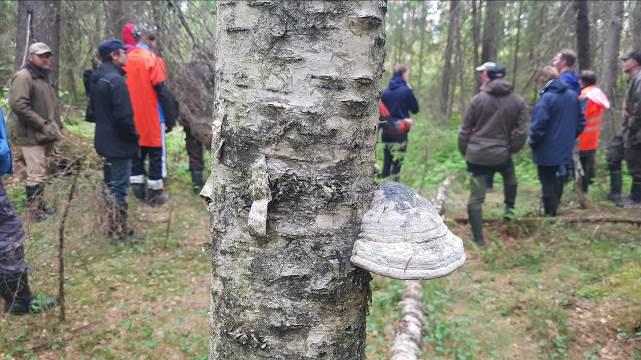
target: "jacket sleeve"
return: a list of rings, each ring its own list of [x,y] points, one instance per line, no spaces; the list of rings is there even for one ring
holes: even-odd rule
[[[408,88],[408,100],[407,98],[408,104],[408,109],[410,112],[415,114],[419,112],[419,105],[417,100],[411,88]]]
[[[532,117],[530,131],[528,141],[532,148],[535,148],[540,145],[543,141],[546,131],[550,116],[547,102],[545,97],[542,97],[540,101],[536,105],[532,113]]]
[[[579,111],[577,124],[576,137],[578,138],[585,128],[586,122],[584,111],[581,110],[581,108],[579,100],[577,98],[577,104],[579,107]]]
[[[49,120],[50,119],[45,119],[33,110],[30,97],[32,82],[29,73],[18,73],[12,80],[9,99],[9,104],[13,112],[17,115],[20,120],[25,122],[30,126],[38,130],[42,129]]]
[[[165,119],[165,124],[168,131],[169,131],[175,126],[176,120],[178,114],[177,101],[173,95],[166,86],[164,81],[154,86],[157,94],[158,99],[162,108]]]
[[[127,86],[122,78],[112,80],[112,101],[114,126],[122,137],[133,142],[138,142],[139,136],[135,128],[133,117],[133,111]]]
[[[632,103],[631,109],[632,111],[628,116],[628,126],[631,131],[636,131],[641,129],[641,80],[635,78],[634,88],[631,89],[629,96]]]
[[[528,119],[527,110],[525,105],[522,101],[520,110],[517,118],[517,122],[510,136],[510,153],[516,153],[521,150],[527,138],[528,131],[527,127],[528,123]]]
[[[475,100],[473,99],[467,109],[464,115],[463,122],[459,130],[458,139],[458,147],[461,154],[465,155],[466,149],[473,130],[476,124],[477,119],[475,115],[476,111],[474,110],[475,104]]]

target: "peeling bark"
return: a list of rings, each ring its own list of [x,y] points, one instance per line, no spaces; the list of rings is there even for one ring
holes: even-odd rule
[[[401,308],[401,318],[397,327],[395,338],[390,351],[392,360],[415,360],[419,359],[422,345],[422,330],[425,323],[425,312],[422,302],[422,281],[418,280],[407,280],[405,285],[401,300],[399,304]],[[436,195],[432,201],[432,205],[439,214],[442,214],[446,196],[447,189],[455,177],[450,174],[439,187]]]
[[[215,106],[212,138],[213,170],[201,195],[207,199],[210,215],[212,278],[210,317],[210,359],[363,359],[365,351],[365,326],[371,275],[350,265],[351,250],[360,230],[360,221],[372,197],[371,179],[374,160],[379,91],[384,59],[384,1],[225,1],[218,2]]]

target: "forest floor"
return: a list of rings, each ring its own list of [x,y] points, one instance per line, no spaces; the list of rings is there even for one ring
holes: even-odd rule
[[[434,128],[419,117],[412,132],[401,180],[429,197],[447,174],[458,175],[448,192],[445,213],[446,224],[464,240],[468,259],[465,265],[449,277],[423,283],[427,322],[424,334],[423,359],[641,359],[641,230],[632,224],[567,224],[554,219],[534,223],[500,222],[485,227],[489,245],[481,249],[469,241],[468,228],[453,221],[464,216],[468,193],[464,164],[455,147],[455,130]],[[113,247],[100,233],[102,209],[95,205],[101,174],[92,146],[93,126],[80,122],[68,126],[74,139],[75,153],[87,155],[67,221],[65,241],[67,321],[59,323],[57,311],[22,317],[0,315],[0,354],[3,359],[19,358],[66,359],[98,358],[113,359],[164,359],[207,358],[210,262],[201,245],[208,241],[208,216],[202,201],[191,193],[183,135],[179,128],[168,136],[172,200],[164,207],[155,210],[130,199],[132,226],[147,239],[142,245]],[[368,322],[368,359],[387,359],[399,313],[398,305],[403,287],[403,282],[375,276],[371,286],[373,295]],[[27,259],[32,268],[31,284],[37,292],[57,293],[57,247],[60,215],[46,223],[26,224],[29,239],[26,244]],[[593,208],[589,211],[576,209],[572,186],[567,186],[560,218],[600,215],[641,218],[641,210],[621,210],[603,202],[607,183],[601,158],[599,176],[589,195]],[[516,212],[518,217],[537,216],[539,189],[533,166],[525,154],[516,158],[519,193]],[[53,204],[63,207],[73,176],[54,178],[46,193]],[[485,218],[498,220],[502,214],[502,185],[498,175],[494,192],[487,195]],[[6,179],[8,190],[19,212],[23,212],[24,189],[12,179]]]

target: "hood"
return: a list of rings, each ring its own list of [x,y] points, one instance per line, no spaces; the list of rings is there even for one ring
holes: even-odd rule
[[[591,85],[583,89],[580,96],[581,99],[586,98],[600,105],[606,109],[610,109],[610,103],[607,97],[602,90],[595,85]]]
[[[389,87],[390,89],[394,89],[398,88],[402,86],[406,86],[406,82],[403,80],[401,75],[393,75],[389,82]]]
[[[497,79],[484,84],[481,86],[481,90],[491,95],[496,96],[504,96],[509,94],[512,92],[513,88],[512,84],[508,81],[504,79]]]
[[[565,92],[568,88],[564,83],[559,80],[551,80],[545,87],[542,92],[548,92],[561,93]]]
[[[127,45],[132,46],[132,47],[136,45],[135,28],[135,24],[131,23],[126,23],[122,30],[122,39],[124,44]]]

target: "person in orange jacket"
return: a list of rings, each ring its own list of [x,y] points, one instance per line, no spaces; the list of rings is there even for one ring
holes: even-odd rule
[[[164,180],[167,176],[164,134],[172,129],[175,124],[177,113],[176,101],[165,85],[167,74],[164,61],[153,52],[157,44],[157,35],[152,32],[148,32],[140,36],[140,40],[128,54],[128,63],[126,67],[127,81],[134,113],[134,121],[139,135],[140,155],[133,159],[130,182],[135,196],[152,206],[160,206],[166,203],[170,197],[169,193],[164,190]],[[145,162],[148,158],[149,164],[149,171],[145,172]],[[146,174],[148,178],[145,183]]]
[[[580,80],[581,92],[579,96],[582,105],[586,120],[585,128],[579,137],[579,155],[584,174],[582,178],[582,189],[584,193],[587,193],[590,184],[595,175],[595,162],[596,152],[598,148],[603,112],[610,107],[609,99],[596,84],[597,80],[596,74],[590,70],[583,70],[580,75]]]

